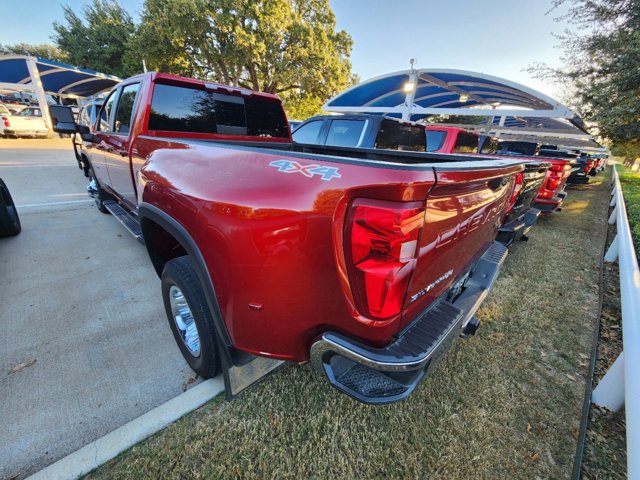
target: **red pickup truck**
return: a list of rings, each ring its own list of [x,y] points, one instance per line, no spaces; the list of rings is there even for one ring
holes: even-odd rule
[[[538,198],[548,175],[552,163],[527,159],[524,171],[517,175],[515,188],[513,192],[507,214],[497,236],[497,240],[508,246],[518,240],[528,240],[527,234],[535,224],[541,211],[533,206]],[[426,127],[427,143],[427,150],[433,152],[476,154],[478,150],[480,137],[477,133],[468,132],[461,128],[430,125]]]
[[[488,155],[499,158],[517,158],[525,162],[541,162],[550,164],[546,172],[546,179],[539,188],[538,193],[533,204],[534,208],[546,213],[560,210],[566,196],[565,187],[568,179],[573,171],[576,160],[568,158],[556,158],[539,155],[540,145],[532,142],[508,141],[501,141],[495,138],[487,137],[480,149],[479,145],[480,135],[467,131],[462,128],[441,126],[427,126],[427,152],[457,153],[470,153],[479,151],[483,155]]]
[[[390,403],[408,396],[459,335],[473,333],[479,324],[473,316],[494,280],[507,250],[494,240],[509,203],[521,162],[507,159],[498,161],[410,152],[331,148],[294,144],[281,103],[276,96],[158,73],[147,73],[122,81],[103,102],[104,117],[90,128],[75,125],[62,108],[52,108],[55,130],[65,133],[80,132],[89,156],[92,180],[90,188],[99,210],[112,213],[144,243],[161,282],[165,307],[171,329],[187,362],[201,377],[212,377],[222,368],[229,393],[228,371],[261,357],[299,362],[313,360],[337,389],[367,403]]]

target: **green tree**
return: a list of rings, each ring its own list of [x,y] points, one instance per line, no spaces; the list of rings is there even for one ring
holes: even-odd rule
[[[344,31],[336,31],[335,17],[327,0],[146,0],[137,34],[134,48],[152,69],[199,78],[270,93],[281,95],[290,117],[303,118],[318,113],[323,102],[353,82],[349,58],[353,39]]]
[[[63,6],[65,22],[61,23],[54,22],[53,26],[55,31],[53,39],[57,46],[67,57],[67,61],[72,65],[122,77],[130,76],[142,70],[142,63],[138,65],[130,46],[135,32],[135,25],[129,13],[120,6],[116,0],[94,0],[83,8],[83,19],[76,14],[70,6]]]
[[[18,43],[11,45],[4,45],[0,44],[0,54],[9,55],[26,55],[59,62],[65,62],[66,58],[65,54],[55,46],[50,44],[36,44]]]
[[[640,156],[640,0],[555,0],[554,7],[570,2],[571,7],[565,18],[576,28],[572,31],[567,31],[559,37],[563,51],[563,66],[557,70],[544,65],[534,65],[529,70],[542,77],[551,78],[572,86],[573,98],[570,102],[586,121],[595,124],[594,133],[610,141],[617,151],[624,151],[627,155]]]

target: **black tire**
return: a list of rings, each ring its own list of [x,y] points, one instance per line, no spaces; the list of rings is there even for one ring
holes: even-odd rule
[[[80,161],[78,162],[80,167],[83,171],[85,177],[89,178],[90,176],[90,166],[89,161],[86,156],[82,155],[80,157]]]
[[[174,337],[185,359],[194,372],[203,378],[212,378],[218,373],[220,362],[217,339],[213,317],[209,309],[204,292],[192,262],[188,256],[183,256],[171,260],[165,264],[161,278],[162,292],[166,314]],[[171,306],[171,286],[176,286],[182,293],[189,307],[197,329],[199,340],[199,355],[194,355],[185,342],[174,318]]]
[[[7,187],[5,183],[0,178],[0,237],[13,236],[19,234],[21,230],[21,226],[18,214],[14,203]]]
[[[108,199],[106,192],[102,189],[98,181],[95,176],[94,172],[91,166],[89,164],[89,178],[90,182],[95,180],[95,187],[97,191],[93,196],[94,201],[96,206],[99,211],[106,214],[110,213],[104,205],[104,201]]]

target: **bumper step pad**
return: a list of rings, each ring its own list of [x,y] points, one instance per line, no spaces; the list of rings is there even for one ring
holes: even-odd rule
[[[495,241],[478,262],[464,286],[463,292],[451,303],[442,299],[433,305],[399,335],[395,341],[382,348],[373,348],[334,332],[327,332],[312,347],[312,362],[325,372],[331,384],[338,389],[360,401],[372,404],[392,403],[406,398],[417,386],[427,373],[431,371],[461,334],[465,326],[470,322],[495,280],[507,253],[506,247]]]

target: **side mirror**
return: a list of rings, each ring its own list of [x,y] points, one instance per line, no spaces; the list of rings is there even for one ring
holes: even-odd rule
[[[89,142],[96,142],[95,138],[96,138],[90,131],[89,127],[85,125],[76,125],[77,129],[77,131],[80,135],[82,139],[83,140]]]
[[[49,108],[53,130],[58,133],[69,134],[77,132],[77,126],[74,119],[73,113],[70,107],[58,105],[51,105]]]

